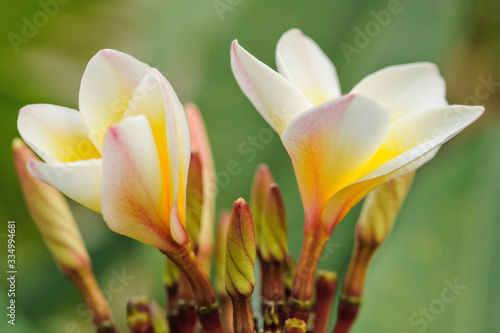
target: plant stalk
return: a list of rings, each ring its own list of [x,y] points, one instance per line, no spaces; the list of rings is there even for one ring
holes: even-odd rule
[[[195,255],[185,247],[183,247],[176,253],[165,253],[169,259],[173,261],[177,266],[185,275],[189,282],[193,293],[199,319],[202,326],[206,333],[223,333],[223,331],[219,315],[219,309],[215,299],[215,295],[207,275],[197,263]]]
[[[317,228],[314,233],[306,233],[300,258],[297,266],[293,284],[291,297],[289,299],[288,304],[290,308],[289,318],[296,318],[307,322],[309,317],[312,302],[311,301],[314,285],[315,272],[323,250],[329,237],[324,231]]]
[[[251,307],[251,297],[239,297],[237,298],[231,298],[233,306],[233,327],[235,333],[255,333],[255,328],[252,310]]]
[[[111,312],[107,303],[100,289],[90,266],[87,266],[75,269],[61,267],[61,269],[71,282],[76,286],[83,298],[92,316],[92,320],[98,333],[116,333],[117,331],[113,323]]]

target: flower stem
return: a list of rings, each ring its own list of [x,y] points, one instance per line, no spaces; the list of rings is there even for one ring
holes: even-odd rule
[[[306,232],[301,255],[296,270],[291,296],[289,300],[290,313],[288,318],[295,318],[300,319],[307,323],[311,306],[311,299],[314,286],[314,281],[316,269],[325,245],[329,238],[329,236],[321,230],[316,229],[316,232],[312,234]]]
[[[185,275],[188,280],[192,290],[197,308],[198,317],[203,328],[207,333],[221,333],[223,332],[219,314],[219,310],[215,299],[215,295],[207,275],[206,274],[197,263],[195,255],[185,247],[183,247],[176,253],[165,253],[178,267]]]
[[[77,288],[85,301],[90,313],[92,314],[92,319],[98,333],[116,333],[117,331],[114,326],[110,310],[108,304],[103,295],[100,289],[90,266],[87,266],[76,269],[66,268],[61,268],[64,273],[72,282]]]
[[[233,324],[234,332],[241,333],[255,333],[255,328],[252,310],[251,307],[251,297],[234,297],[231,298],[233,306]]]
[[[328,319],[329,319],[333,301],[337,290],[338,282],[338,278],[335,272],[324,271],[320,271],[317,278],[316,283],[316,304],[315,302],[316,313],[314,329],[314,333],[322,333],[326,332],[328,325]]]
[[[284,275],[283,277],[284,263],[278,262],[267,262],[261,259],[260,261],[262,275],[261,294],[262,297],[261,310],[263,314],[272,312],[274,317],[275,315],[278,323],[271,321],[271,322],[264,320],[264,331],[281,331],[284,325],[286,318],[285,297]]]
[[[170,332],[178,332],[180,328],[179,327],[179,311],[177,305],[178,284],[176,283],[172,285],[165,287],[167,296],[166,304],[167,308],[167,319],[170,330]]]
[[[342,298],[339,305],[338,313],[338,317],[333,333],[348,333],[350,330],[357,316],[359,309],[360,304],[358,299],[346,299]]]
[[[358,314],[365,283],[366,275],[369,265],[374,254],[378,247],[373,245],[362,244],[357,240],[355,247],[349,266],[343,287],[341,300],[339,305],[337,322],[335,328],[334,333],[339,333],[348,332],[353,324]]]
[[[183,333],[195,333],[196,325],[198,321],[198,317],[196,311],[196,307],[194,301],[194,297],[188,280],[184,273],[181,272],[179,276],[179,287],[177,304],[178,312],[178,320],[180,324],[176,332]]]
[[[367,270],[374,254],[378,247],[371,245],[364,245],[357,241],[353,253],[343,287],[343,296],[350,298],[354,297],[361,299],[363,293]]]
[[[227,333],[232,333],[233,331],[233,309],[230,297],[226,293],[218,295],[218,298],[222,314],[223,324],[224,331]]]

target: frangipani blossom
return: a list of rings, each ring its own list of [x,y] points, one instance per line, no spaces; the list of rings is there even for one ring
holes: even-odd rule
[[[27,167],[36,178],[54,187],[81,204],[103,214],[104,220],[113,231],[136,239],[166,252],[175,252],[179,245],[188,243],[185,227],[186,205],[186,186],[191,150],[188,123],[183,107],[167,79],[158,71],[128,55],[114,50],[100,50],[89,62],[82,78],[79,97],[79,111],[59,106],[43,104],[28,105],[20,110],[18,128],[23,139],[45,162],[31,160]]]
[[[368,76],[355,86],[349,94],[342,96],[335,68],[315,42],[295,28],[284,34],[278,42],[276,53],[277,72],[258,60],[234,41],[231,50],[231,63],[233,72],[240,87],[266,121],[279,133],[293,163],[306,214],[306,230],[314,230],[320,225],[328,236],[335,226],[356,203],[377,186],[386,181],[414,170],[432,158],[441,145],[480,117],[484,111],[483,107],[455,105],[449,107],[445,97],[445,84],[435,65],[428,63],[417,63],[389,67]]]

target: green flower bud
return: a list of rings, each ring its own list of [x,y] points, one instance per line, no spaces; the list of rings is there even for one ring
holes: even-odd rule
[[[234,203],[227,232],[226,242],[225,277],[225,283],[227,292],[232,298],[249,297],[252,295],[255,283],[254,268],[255,264],[256,250],[254,225],[249,205],[241,198]]]
[[[268,262],[274,261],[277,262],[284,262],[289,253],[287,239],[287,222],[285,208],[281,193],[277,184],[270,184],[266,194],[261,217],[260,219],[261,223],[259,231],[260,231],[257,235],[257,245],[261,259]]]
[[[384,242],[392,229],[398,213],[402,205],[411,186],[415,172],[410,173],[382,184],[368,195],[363,205],[362,210],[357,225],[356,239],[361,245],[377,247]]]
[[[191,159],[189,169],[187,185],[186,206],[186,227],[189,238],[194,250],[196,252],[199,247],[203,203],[204,199],[203,192],[202,166],[199,154],[195,150],[191,154]]]
[[[264,207],[266,195],[268,191],[270,185],[274,182],[273,177],[267,165],[263,164],[260,164],[257,169],[255,174],[253,180],[250,197],[250,204],[255,225],[255,231],[258,239],[260,233],[262,222],[261,218]],[[259,241],[257,238],[257,247],[260,247]]]
[[[36,226],[39,230],[45,243],[58,265],[64,273],[68,274],[91,266],[89,255],[68,204],[66,200],[60,192],[54,188],[43,183],[31,175],[26,166],[30,160],[40,160],[21,139],[15,138],[12,144],[13,156],[15,166],[19,179],[26,204],[29,212]]]

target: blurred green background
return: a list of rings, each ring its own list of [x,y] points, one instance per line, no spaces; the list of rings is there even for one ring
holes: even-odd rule
[[[240,163],[242,172],[219,187],[218,209],[228,208],[239,195],[248,198],[250,182],[257,164],[268,163],[284,193],[288,213],[291,251],[297,258],[301,249],[303,212],[290,161],[276,134],[271,143],[254,150],[254,154],[241,153],[237,147],[268,127],[239,89],[231,73],[229,62],[230,42],[235,38],[256,57],[273,67],[275,45],[281,34],[292,27],[300,28],[317,42],[336,65],[344,93],[369,73],[389,65],[419,61],[437,62],[448,85],[448,98],[451,104],[484,104],[487,113],[477,122],[443,147],[437,157],[418,172],[415,184],[401,213],[393,233],[376,257],[369,271],[364,304],[354,332],[387,333],[440,332],[500,332],[499,246],[500,222],[500,26],[499,22],[500,0],[400,0],[401,12],[391,16],[390,22],[348,59],[339,47],[342,42],[355,46],[356,28],[364,30],[367,23],[374,21],[372,12],[387,9],[388,1],[301,1],[211,0],[203,1],[59,0],[59,7],[48,20],[15,48],[11,43],[12,33],[21,36],[26,20],[32,22],[43,6],[37,1],[12,1],[3,3],[0,22],[0,164],[1,168],[0,239],[1,270],[5,272],[7,220],[17,220],[17,323],[15,327],[6,324],[6,315],[1,313],[0,332],[91,332],[92,328],[78,294],[55,266],[26,211],[12,164],[10,146],[12,138],[18,135],[16,125],[18,110],[26,104],[43,102],[77,108],[79,83],[87,61],[101,48],[113,48],[126,52],[157,68],[169,79],[183,102],[194,101],[202,108],[213,148],[217,170],[222,171],[232,159]],[[100,216],[76,204],[71,203],[92,257],[97,277],[108,298],[120,328],[125,332],[124,307],[128,296],[144,294],[164,303],[161,281],[162,254],[138,242],[115,234],[108,230]],[[359,211],[357,206],[338,227],[320,263],[322,268],[338,270],[343,277],[351,253],[354,223]],[[456,280],[468,288],[442,310],[435,305],[448,281]],[[5,273],[1,273],[0,305],[7,306]],[[417,312],[430,306],[440,313],[426,319]],[[129,277],[117,283],[116,276],[124,273]],[[485,86],[484,80],[495,82]],[[215,10],[224,6],[225,12]]]

